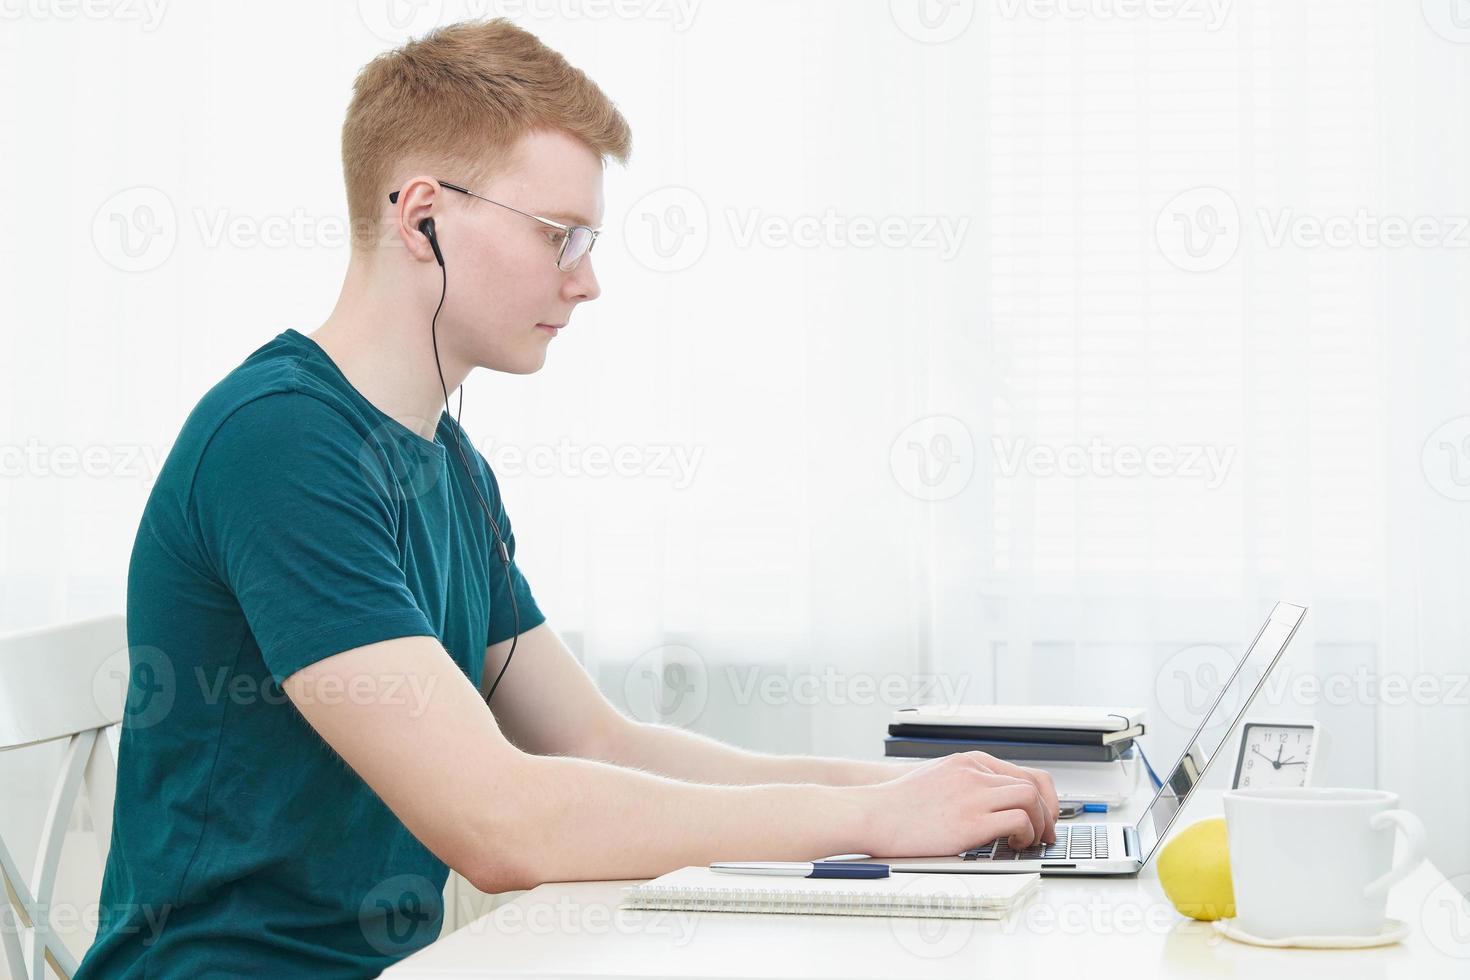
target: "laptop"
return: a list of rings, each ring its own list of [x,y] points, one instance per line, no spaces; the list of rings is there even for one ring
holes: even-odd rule
[[[1057,821],[1057,842],[1020,848],[1011,847],[1006,836],[956,856],[917,858],[882,858],[893,873],[1040,873],[1044,875],[1136,875],[1151,860],[1172,824],[1219,754],[1220,743],[1233,731],[1281,657],[1307,612],[1305,607],[1279,602],[1219,689],[1184,751],[1136,823],[1106,822],[1084,823]],[[1234,711],[1221,708],[1227,693],[1247,665],[1256,672],[1253,686]],[[1205,736],[1206,727],[1219,732],[1218,724],[1233,714],[1218,738]],[[1241,685],[1251,683],[1247,674]],[[1205,742],[1215,742],[1213,750]]]

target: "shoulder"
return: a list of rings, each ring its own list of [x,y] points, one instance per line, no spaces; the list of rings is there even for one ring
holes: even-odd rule
[[[388,500],[399,471],[421,464],[404,461],[396,435],[401,428],[344,389],[298,341],[276,339],[255,352],[208,391],[190,413],[160,475],[159,490],[187,514],[201,494],[211,499],[236,499],[243,494],[266,499],[286,497],[302,492]]]
[[[192,408],[169,449],[150,496],[148,510],[179,510],[187,499],[207,451],[212,457],[236,453],[256,455],[300,444],[304,439],[323,437],[348,438],[355,427],[342,406],[333,404],[330,389],[315,378],[299,350],[278,338],[260,348],[211,387]]]
[[[225,435],[231,441],[280,439],[282,443],[320,430],[329,433],[353,425],[346,406],[339,403],[330,387],[320,382],[300,349],[278,339],[258,349],[206,392],[186,418],[170,456],[178,455],[184,467],[196,461]]]

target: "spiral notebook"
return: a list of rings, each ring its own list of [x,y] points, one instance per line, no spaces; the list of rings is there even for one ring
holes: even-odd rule
[[[1039,874],[958,875],[954,874],[899,873],[880,879],[814,879],[795,877],[729,875],[696,866],[673,871],[649,882],[625,889],[623,908],[638,909],[986,919],[1002,919],[1039,887]]]

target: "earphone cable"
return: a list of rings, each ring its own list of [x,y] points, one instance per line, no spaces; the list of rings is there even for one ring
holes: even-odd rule
[[[486,515],[493,533],[507,588],[507,593],[512,606],[514,630],[510,649],[485,699],[488,704],[510,664],[514,654],[520,631],[520,621],[510,569],[511,557],[492,510],[481,491],[463,449],[459,435],[460,421],[452,416],[453,424],[452,429],[456,450],[468,479]],[[440,299],[431,322],[431,337],[438,374],[444,399],[445,413],[449,414],[449,399],[437,345],[437,318],[443,306],[447,292],[447,269],[441,259],[440,265],[442,279]],[[459,389],[459,414],[462,418],[463,389],[462,383]]]

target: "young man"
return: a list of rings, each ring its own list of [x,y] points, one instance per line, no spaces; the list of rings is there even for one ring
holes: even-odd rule
[[[343,159],[355,244],[336,309],[310,336],[289,329],[260,348],[207,394],[188,418],[143,514],[130,566],[127,609],[132,675],[120,756],[116,817],[102,895],[103,923],[78,977],[371,976],[438,936],[440,892],[451,867],[487,893],[561,880],[638,878],[723,858],[810,859],[834,853],[953,854],[1006,833],[1020,843],[1052,839],[1058,801],[1048,776],[973,752],[915,766],[752,754],[682,730],[635,723],[608,704],[547,622],[513,560],[514,538],[494,474],[444,407],[471,369],[534,373],[578,306],[599,296],[587,230],[603,221],[603,159],[626,160],[631,140],[625,120],[592,82],[532,36],[503,21],[446,27],[371,62],[359,76],[343,130]]]

